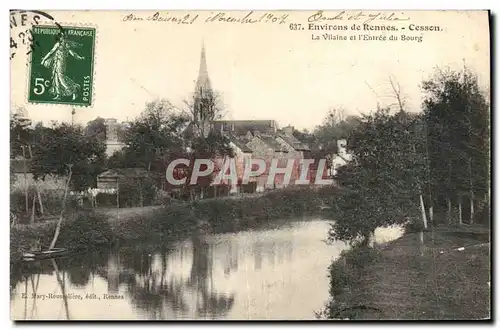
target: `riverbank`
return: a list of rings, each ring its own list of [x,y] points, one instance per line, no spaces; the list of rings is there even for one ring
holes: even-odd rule
[[[484,227],[463,225],[452,227],[440,227],[428,232],[407,234],[380,248],[357,247],[347,251],[330,266],[330,296],[333,297],[327,306],[322,317],[340,319],[389,319],[424,320],[486,319],[490,317],[490,230]]]
[[[257,196],[242,196],[238,198],[216,198],[163,206],[125,209],[98,209],[94,211],[80,212],[68,215],[63,221],[57,246],[64,247],[75,250],[94,249],[99,246],[108,246],[120,244],[130,244],[137,241],[153,242],[179,239],[197,231],[210,232],[231,232],[259,226],[274,219],[298,216],[321,214],[323,205],[333,205],[336,195],[340,193],[336,187],[322,187],[318,189],[305,187],[300,189],[295,188],[273,191]],[[56,225],[55,221],[13,226],[10,232],[11,262],[19,261],[23,251],[31,251],[35,245],[45,248],[50,244]]]

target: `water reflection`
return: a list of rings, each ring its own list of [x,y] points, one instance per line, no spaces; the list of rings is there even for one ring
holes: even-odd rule
[[[111,251],[98,251],[85,255],[14,266],[11,272],[11,311],[13,319],[232,319],[314,319],[314,311],[322,307],[328,296],[327,268],[333,257],[337,256],[346,246],[341,242],[330,245],[324,243],[329,225],[326,221],[302,221],[281,228],[219,235],[194,236],[185,241],[161,247],[141,246],[124,247]],[[51,294],[59,298],[43,299],[43,295]],[[33,293],[40,295],[35,299],[31,298]],[[68,299],[60,299],[65,293]]]

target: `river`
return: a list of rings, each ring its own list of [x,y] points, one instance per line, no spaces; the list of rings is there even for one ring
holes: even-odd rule
[[[80,256],[74,256],[29,264],[13,271],[11,275],[11,317],[16,320],[41,319],[60,320],[125,320],[216,319],[275,319],[279,320],[314,319],[316,312],[323,308],[328,298],[329,281],[327,275],[327,268],[346,246],[343,242],[326,243],[329,221],[313,219],[304,220],[276,222],[266,228],[235,233],[200,235],[165,246],[129,246],[107,251],[98,251]],[[398,228],[376,230],[376,240],[380,242],[396,238],[402,233]]]

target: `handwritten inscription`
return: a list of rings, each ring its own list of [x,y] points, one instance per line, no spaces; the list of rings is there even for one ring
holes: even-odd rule
[[[151,21],[181,24],[192,24],[198,21],[206,23],[229,23],[252,24],[264,23],[265,24],[282,24],[286,23],[289,16],[289,14],[267,12],[263,13],[256,13],[254,10],[249,12],[245,12],[240,15],[231,15],[225,12],[212,12],[203,18],[200,17],[200,14],[194,14],[176,15],[168,12],[162,13],[157,12],[150,16],[145,17],[131,13],[123,16],[122,21],[126,22],[135,21]]]
[[[322,10],[319,11],[308,17],[308,22],[321,22],[346,20],[353,21],[361,21],[364,23],[368,23],[374,21],[405,21],[410,20],[410,17],[403,14],[397,14],[393,12],[385,12],[367,13],[362,11],[353,13],[345,11],[342,11],[336,14],[330,14],[326,13]]]
[[[132,14],[127,15],[123,17],[123,21],[151,21],[164,22],[180,24],[192,24],[198,19],[199,15],[194,15],[188,14],[180,16],[169,14],[171,13],[164,13],[162,16],[158,11],[152,15],[145,18],[143,17]]]

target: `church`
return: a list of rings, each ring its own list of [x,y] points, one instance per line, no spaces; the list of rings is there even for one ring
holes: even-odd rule
[[[208,72],[206,49],[203,44],[201,51],[199,71],[195,86],[193,114],[194,120],[198,127],[198,133],[207,136],[210,131],[220,133],[228,138],[235,153],[238,177],[238,184],[232,184],[230,193],[261,191],[285,187],[299,178],[301,171],[300,159],[315,158],[308,146],[297,139],[293,134],[294,128],[290,126],[280,128],[275,120],[270,119],[260,120],[223,120],[218,117],[216,99],[217,93],[212,89],[212,85]],[[251,178],[251,188],[244,187],[240,184],[242,179],[244,166],[253,158],[263,159],[268,167],[264,173],[255,178]],[[273,182],[268,182],[269,169],[272,159],[278,159],[278,166],[284,168],[290,159],[294,162],[290,183],[284,182],[284,174],[277,174]],[[317,162],[312,164],[307,174],[307,179],[312,183],[316,176]],[[328,171],[327,163],[321,178],[326,178]],[[215,162],[220,164],[224,161],[220,159]]]

